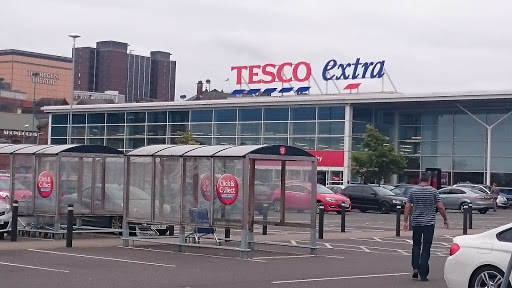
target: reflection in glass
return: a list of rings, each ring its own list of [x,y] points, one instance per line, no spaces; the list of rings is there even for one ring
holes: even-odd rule
[[[123,125],[108,125],[106,129],[107,129],[107,137],[118,136],[124,136],[125,134],[125,126]]]
[[[291,133],[290,131],[291,136],[296,135],[315,135],[316,133],[316,124],[313,120],[309,122],[291,122]]]
[[[212,136],[212,124],[190,124],[190,129],[192,132],[194,136]]]
[[[86,143],[86,144],[93,145],[102,145],[106,144],[104,142],[104,138],[87,138]]]
[[[195,140],[201,145],[212,145],[212,137],[195,137]]]
[[[262,141],[261,137],[238,137],[237,141],[237,145],[261,145]]]
[[[422,129],[422,140],[453,140],[453,126],[448,126],[442,125],[444,126],[423,126]]]
[[[276,122],[274,123],[264,123],[264,135],[269,135],[284,136],[288,136],[288,122]]]
[[[302,149],[307,150],[315,150],[315,137],[290,137],[290,144],[291,146],[295,146]]]
[[[236,136],[236,123],[215,123],[214,126],[214,131],[215,131],[214,135],[217,136]]]
[[[108,146],[117,149],[123,150],[124,148],[124,138],[117,138],[107,137],[106,140],[106,146]]]
[[[166,138],[164,137],[148,137],[147,140],[147,145],[153,145],[166,144]]]
[[[453,150],[453,142],[437,141],[422,141],[421,144],[421,151],[422,155],[451,155]]]
[[[485,162],[484,157],[472,157],[457,156],[453,157],[453,170],[456,171],[483,171],[484,169],[484,164]]]
[[[405,158],[407,162],[407,166],[406,169],[409,170],[419,170],[420,168],[420,157],[414,156],[409,156],[405,157]]]
[[[102,126],[98,125],[99,126],[88,126],[87,128],[88,132],[87,136],[90,137],[104,137],[105,133],[105,126],[101,125]]]
[[[286,137],[264,137],[263,140],[263,144],[268,145],[288,145],[288,138]]]
[[[429,168],[439,168],[443,170],[451,170],[451,157],[441,156],[439,157],[421,157],[422,165],[421,164],[422,169]]]
[[[84,126],[73,126],[71,130],[71,136],[74,137],[85,137],[86,127]],[[56,128],[55,126],[54,128]]]
[[[316,108],[314,107],[293,107],[291,108],[290,109],[290,120],[293,121],[301,121],[312,120],[316,120]]]
[[[487,138],[487,129],[479,123],[475,124],[471,124],[467,123],[469,124],[463,124],[455,125],[454,128],[454,139],[457,140],[466,140],[471,141],[486,140]],[[473,119],[473,121],[475,121],[476,122],[477,121]]]
[[[422,119],[422,125],[426,125],[447,126],[453,126],[453,116],[451,112],[439,113],[434,113],[422,113],[421,117]]]
[[[55,145],[63,145],[67,143],[67,138],[54,138],[52,137],[50,141],[50,144]]]
[[[420,113],[412,112],[413,113],[405,112],[400,112],[399,115],[399,125],[421,125],[421,120]]]
[[[107,124],[125,124],[126,113],[107,113],[107,118],[106,120]]]
[[[485,155],[486,146],[486,142],[467,142],[455,141],[454,144],[454,155],[465,155],[472,156]]]
[[[261,121],[262,119],[262,109],[260,108],[256,108],[252,109],[239,109],[238,112],[238,117],[240,122],[247,121]]]
[[[337,137],[318,137],[317,140],[317,149],[315,150],[343,150],[344,148],[344,139],[341,135]]]
[[[288,121],[289,119],[289,108],[264,108],[264,121]]]
[[[343,106],[322,106],[318,107],[318,120],[345,120],[345,107]]]
[[[125,149],[135,149],[146,146],[145,145],[145,139],[143,138],[126,138],[126,145]]]
[[[512,157],[512,142],[493,141],[491,145],[491,150],[492,156],[501,156]],[[512,170],[512,163],[511,166],[511,172]],[[508,133],[511,134],[512,134],[512,133]]]
[[[361,136],[365,134],[366,130],[366,126],[370,123],[360,122],[353,122],[352,127],[353,135]]]
[[[127,123],[131,124],[144,123],[146,122],[146,113],[144,112],[128,112],[126,116]]]
[[[180,132],[186,132],[189,128],[189,124],[169,124],[169,135],[174,136],[180,136]]]
[[[484,173],[482,172],[454,172],[453,175],[453,182],[454,184],[462,182],[478,183],[479,184],[484,183]]]
[[[71,144],[85,144],[86,140],[85,142],[85,138],[71,138]]]
[[[373,109],[371,108],[354,107],[353,110],[353,119],[354,121],[371,122],[369,123],[373,122]]]
[[[85,125],[86,123],[86,114],[73,114],[72,117],[72,121],[73,125]],[[89,123],[92,124],[104,124],[102,123]]]
[[[126,126],[127,136],[145,136],[145,125],[128,125]]]
[[[52,126],[51,129],[51,133],[52,137],[67,137],[67,134],[68,126]]]
[[[418,142],[413,142],[399,141],[399,152],[404,155],[419,155],[420,153],[420,143]]]
[[[148,112],[147,115],[147,123],[167,123],[167,112],[165,111],[160,111],[158,112]]]
[[[344,135],[343,130],[344,132],[344,121],[327,121],[325,122],[318,122],[318,135]]]
[[[259,123],[239,123],[238,126],[238,135],[241,136],[260,136],[261,134],[262,125],[261,122],[257,122]]]
[[[53,114],[51,115],[52,119],[52,125],[68,125],[68,114]]]
[[[168,113],[169,123],[188,123],[189,121],[189,111],[172,111]]]
[[[236,145],[236,137],[214,137],[214,145]]]
[[[212,122],[213,116],[213,110],[193,110],[192,109],[190,118],[191,117],[190,121],[193,122]]]
[[[105,124],[105,113],[89,113],[91,114],[87,114],[87,124]],[[74,118],[75,115],[73,115],[73,118]],[[73,120],[73,124],[75,121]]]
[[[235,109],[216,109],[214,112],[215,122],[236,122],[237,120],[237,110]]]
[[[166,124],[162,124],[160,125],[147,125],[147,135],[150,136],[166,136],[167,125]]]
[[[402,140],[417,140],[421,139],[421,126],[400,126],[399,131],[399,139]]]

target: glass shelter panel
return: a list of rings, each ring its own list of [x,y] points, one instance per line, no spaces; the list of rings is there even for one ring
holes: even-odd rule
[[[35,213],[42,214],[55,214],[56,210],[56,199],[58,199],[58,192],[55,186],[53,189],[48,192],[49,196],[42,197],[40,193],[34,193],[35,197],[34,208]],[[51,156],[49,157],[40,157],[37,166],[37,171],[36,175],[40,176],[43,172],[47,172],[45,177],[51,177],[53,183],[57,183],[57,158]]]
[[[35,183],[34,179],[35,165],[35,157],[31,155],[16,155],[12,158],[13,164],[13,168],[14,170],[12,174],[15,179],[14,182],[14,194],[19,202],[19,215],[29,214],[33,213],[34,204],[33,203],[35,191]],[[0,177],[0,190],[4,191],[5,188],[9,189],[10,185],[10,177]],[[4,200],[1,193],[0,192],[0,201]],[[9,202],[7,197],[4,202]],[[25,193],[28,196],[22,197]],[[12,195],[10,197],[12,200]]]
[[[214,198],[214,220],[213,218],[214,224],[224,223],[227,225],[241,226],[242,217],[244,209],[244,197],[246,197],[248,191],[244,191],[243,182],[243,167],[244,163],[242,159],[215,158],[214,161],[215,183],[213,200]]]
[[[155,221],[167,221],[178,224],[180,220],[180,207],[181,183],[182,175],[181,173],[180,158],[156,158],[155,169]]]
[[[129,166],[130,172],[128,192],[128,217],[131,219],[141,219],[146,220],[151,219],[152,212],[151,208],[151,196],[153,172],[153,162],[151,157],[132,157],[130,158]]]
[[[211,220],[210,203],[210,199],[216,195],[212,193],[211,159],[207,158],[184,158],[184,167],[183,171],[185,172],[184,178],[186,179],[184,192],[182,200],[183,223],[186,224],[202,226],[208,226]],[[207,209],[208,213],[207,218],[198,219],[198,209]],[[202,214],[204,218],[207,215]]]

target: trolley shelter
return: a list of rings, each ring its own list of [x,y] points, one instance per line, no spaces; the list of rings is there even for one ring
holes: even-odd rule
[[[108,222],[111,218],[122,218],[122,204],[124,185],[124,154],[119,150],[99,145],[26,145],[6,145],[0,146],[0,178],[9,180],[7,188],[9,203],[19,200],[19,216],[35,216],[27,218],[34,221],[29,227],[34,230],[41,229],[56,232],[60,231],[61,216],[66,214],[68,204],[73,204],[78,226],[81,226],[81,216],[96,216]],[[121,220],[116,227],[120,229]]]
[[[240,247],[228,247],[223,245],[218,248],[240,250],[242,259],[248,257],[248,253],[254,246],[254,226],[266,224],[307,230],[310,234],[310,244],[303,246],[309,248],[313,254],[316,248],[316,171],[317,159],[306,151],[292,146],[272,145],[254,145],[238,146],[222,145],[214,146],[192,145],[156,145],[139,148],[126,154],[125,176],[126,180],[124,204],[123,245],[128,246],[130,240],[144,239],[128,237],[130,223],[149,223],[158,227],[171,225],[179,227],[179,246],[198,245],[198,234],[213,234],[216,244],[220,245],[214,230],[230,228],[234,231],[231,240],[240,240]],[[269,217],[264,221],[261,215],[267,213]]]

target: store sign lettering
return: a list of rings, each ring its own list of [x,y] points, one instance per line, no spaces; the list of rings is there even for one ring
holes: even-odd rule
[[[3,130],[3,131],[2,135],[9,136],[22,136],[33,137],[37,137],[38,135],[38,133],[37,132],[25,131],[7,130]]]
[[[56,80],[60,80],[60,76],[57,74],[43,72],[29,71],[31,70],[27,71],[29,76],[32,78],[32,83],[44,84],[51,85],[56,85]],[[35,73],[39,73],[39,77],[33,77],[34,72]]]

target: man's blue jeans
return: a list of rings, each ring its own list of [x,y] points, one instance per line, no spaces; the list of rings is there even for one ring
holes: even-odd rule
[[[426,278],[429,273],[429,261],[435,226],[433,225],[426,226],[413,226],[413,238],[412,261],[412,268],[418,270],[420,278]]]

